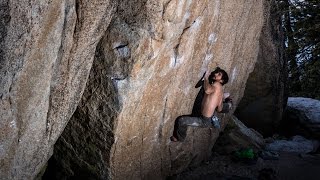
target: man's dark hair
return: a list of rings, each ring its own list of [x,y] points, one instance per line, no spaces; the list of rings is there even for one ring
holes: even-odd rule
[[[220,69],[220,71],[222,74],[222,78],[223,82],[221,84],[223,85],[227,83],[228,83],[229,79],[227,72],[222,69]]]
[[[222,75],[222,76],[221,80],[224,82],[220,83],[223,85],[227,83],[228,83],[229,79],[228,75],[225,70],[224,70],[219,67],[218,67],[213,71],[212,71],[209,77],[209,81],[211,83],[210,81],[213,81],[214,74],[219,73],[223,74]]]

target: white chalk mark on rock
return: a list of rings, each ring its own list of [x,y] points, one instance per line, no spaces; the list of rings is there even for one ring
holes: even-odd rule
[[[233,83],[234,80],[237,75],[237,69],[235,66],[232,71],[231,79],[231,83]]]
[[[212,32],[209,36],[208,40],[209,44],[212,44],[216,42],[217,40],[217,38],[215,34],[213,33]]]

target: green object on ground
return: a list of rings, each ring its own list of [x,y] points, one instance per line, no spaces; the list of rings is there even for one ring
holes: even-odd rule
[[[240,150],[235,152],[235,156],[240,159],[253,159],[255,156],[253,149],[249,148],[248,149]]]

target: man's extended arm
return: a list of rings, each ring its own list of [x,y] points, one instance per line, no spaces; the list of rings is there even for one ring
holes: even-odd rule
[[[195,88],[197,88],[203,86],[204,82],[204,80],[203,80],[206,73],[206,71],[200,79],[195,86]]]
[[[209,79],[208,78],[209,76],[208,71],[207,71],[204,78],[204,89],[206,94],[210,94],[214,92],[215,91],[215,87],[209,83]]]

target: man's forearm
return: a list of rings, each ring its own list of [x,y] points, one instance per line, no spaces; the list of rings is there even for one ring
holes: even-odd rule
[[[204,80],[204,89],[205,91],[208,90],[209,84],[210,86],[209,82],[208,77],[205,77]]]
[[[204,82],[204,78],[206,73],[206,71],[200,79],[195,86],[195,88],[197,88],[203,86]]]

